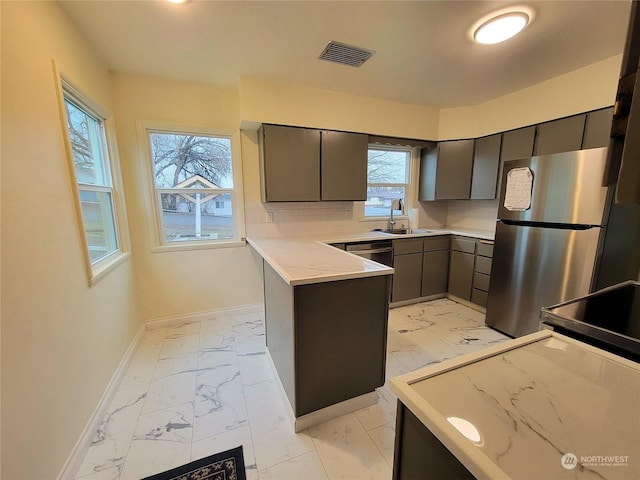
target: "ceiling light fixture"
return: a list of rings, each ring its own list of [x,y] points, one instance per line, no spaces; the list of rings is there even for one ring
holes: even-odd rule
[[[170,3],[179,4],[183,4],[188,2],[190,0],[166,0]]]
[[[483,44],[494,44],[502,42],[514,36],[520,32],[530,23],[533,18],[533,11],[526,7],[512,7],[496,11],[489,15],[484,17],[474,24],[470,31],[471,36],[474,41]]]

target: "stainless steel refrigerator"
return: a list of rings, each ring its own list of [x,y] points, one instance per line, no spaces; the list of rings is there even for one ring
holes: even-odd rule
[[[606,147],[509,161],[504,163],[494,251],[487,305],[486,324],[515,338],[539,330],[540,309],[582,296],[590,292],[595,281],[611,196],[610,188],[601,186],[606,158]]]

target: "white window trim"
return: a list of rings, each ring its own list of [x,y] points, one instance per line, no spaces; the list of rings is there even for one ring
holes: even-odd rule
[[[62,72],[54,59],[52,63],[61,125],[70,181],[70,188],[74,203],[76,217],[82,251],[89,287],[93,286],[131,256],[129,234],[121,172],[116,141],[115,128],[110,110],[95,100]],[[108,157],[113,207],[114,224],[118,247],[115,251],[96,262],[92,263],[89,252],[80,197],[79,183],[76,174],[72,148],[68,129],[65,102],[65,92],[87,107],[101,118],[104,130],[106,153]]]
[[[145,165],[143,170],[146,178],[145,185],[145,209],[148,213],[149,223],[149,235],[152,240],[151,251],[155,253],[236,247],[246,245],[244,198],[243,189],[241,145],[240,130],[213,129],[201,126],[178,124],[148,120],[137,120],[136,125],[140,157]],[[161,132],[181,134],[194,134],[229,137],[231,141],[232,167],[233,173],[233,189],[228,190],[232,195],[233,221],[235,236],[234,240],[199,240],[191,242],[187,241],[173,244],[163,243],[164,234],[161,215],[158,206],[158,191],[163,190],[156,188],[155,184],[149,132]]]
[[[408,228],[409,216],[409,211],[414,208],[418,197],[418,187],[417,182],[419,178],[419,173],[420,147],[410,147],[410,155],[408,171],[409,178],[407,184],[402,183],[398,184],[383,184],[386,186],[406,186],[406,192],[404,204],[404,212],[400,215],[394,215],[394,219],[405,223]],[[383,216],[365,216],[365,202],[361,202],[358,211],[358,218],[359,222],[377,222],[389,220],[389,215]],[[384,150],[392,150],[396,151],[403,148],[377,144],[370,144],[368,148]]]

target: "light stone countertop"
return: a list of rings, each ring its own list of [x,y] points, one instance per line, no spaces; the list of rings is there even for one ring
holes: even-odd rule
[[[553,332],[545,330],[433,365],[390,380],[391,389],[398,397],[474,476],[480,479],[640,479],[640,364],[628,360]],[[574,455],[577,463],[573,469],[562,465],[565,453]],[[464,427],[455,428],[453,423],[465,423],[455,419],[462,419],[472,426],[464,435]]]
[[[292,286],[381,275],[389,275],[395,273],[392,268],[333,247],[327,244],[335,243],[382,240],[389,240],[455,234],[486,240],[493,240],[494,232],[482,230],[440,229],[419,229],[419,233],[396,235],[377,231],[334,233],[310,236],[304,235],[262,238],[248,236],[247,241],[263,258],[288,284]]]

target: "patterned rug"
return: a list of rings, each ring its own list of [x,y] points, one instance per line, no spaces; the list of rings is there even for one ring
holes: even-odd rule
[[[142,480],[246,480],[242,446],[233,449],[213,455],[167,471],[147,477]]]

